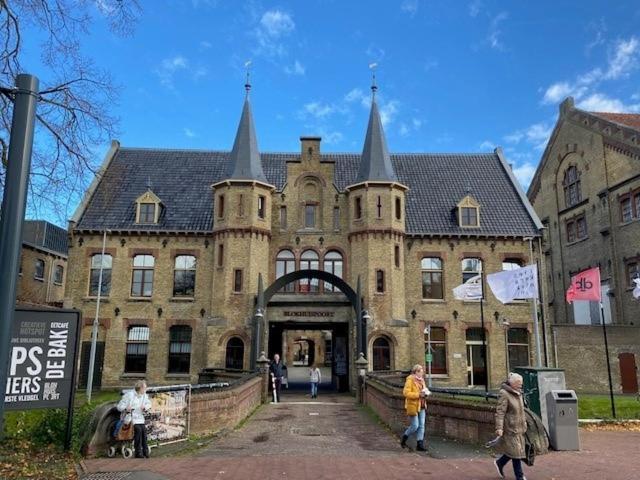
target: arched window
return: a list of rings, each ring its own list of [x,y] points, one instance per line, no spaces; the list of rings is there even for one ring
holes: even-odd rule
[[[173,297],[193,297],[194,295],[196,270],[196,257],[189,255],[180,255],[175,257],[174,282]]]
[[[580,179],[580,172],[578,171],[576,166],[571,166],[565,171],[563,183],[565,199],[565,206],[568,207],[572,206],[578,203],[582,200],[581,196]]]
[[[461,263],[462,271],[463,283],[465,283],[472,278],[480,274],[482,270],[482,260],[477,258],[464,258]]]
[[[326,253],[324,257],[324,271],[331,273],[340,278],[342,278],[343,274],[343,259],[341,253],[333,250]],[[340,290],[337,287],[325,281],[324,286],[324,292],[336,292]]]
[[[391,370],[391,353],[390,344],[387,338],[383,337],[380,337],[374,340],[372,349],[373,351],[373,371],[382,370]]]
[[[133,271],[131,295],[135,297],[151,297],[153,290],[153,281],[155,260],[152,255],[136,255],[133,260]]]
[[[179,325],[170,328],[170,339],[168,365],[168,373],[189,373],[190,367],[191,345],[192,331],[191,327]]]
[[[146,373],[149,333],[149,326],[132,326],[128,328],[126,347],[125,365],[124,372],[127,373]]]
[[[225,369],[233,369],[242,370],[244,362],[244,342],[238,337],[233,337],[228,340],[226,348],[225,365]]]
[[[529,336],[527,328],[509,328],[507,337],[508,339],[508,356],[509,370],[513,371],[516,367],[529,366],[530,362],[529,351]]]
[[[300,270],[304,270],[308,269],[315,270],[319,270],[319,256],[314,250],[307,250],[302,253],[300,261]],[[307,278],[300,280],[300,292],[306,293],[319,291],[319,280],[315,278],[313,279]]]
[[[288,250],[282,250],[277,254],[276,261],[276,279],[294,271],[295,269],[295,257],[292,251]],[[291,282],[281,289],[280,292],[294,292],[295,287],[295,283]]]

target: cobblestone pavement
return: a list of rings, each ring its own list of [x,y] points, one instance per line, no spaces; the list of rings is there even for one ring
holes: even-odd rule
[[[443,479],[469,479],[480,480],[497,478],[492,459],[486,451],[454,442],[435,439],[428,440],[430,451],[428,455],[400,449],[397,438],[358,407],[350,396],[325,395],[313,402],[304,394],[287,394],[281,404],[264,406],[241,428],[215,440],[205,448],[188,457],[154,458],[146,460],[99,459],[85,461],[87,472],[138,472],[126,476],[126,480],[139,480],[143,478],[187,480],[212,479],[294,479],[298,480],[349,479],[406,479],[410,478]],[[536,459],[536,467],[524,469],[528,480],[544,479],[549,480],[640,480],[640,433],[626,432],[587,432],[581,431],[581,452],[554,452]],[[512,471],[507,471],[507,478],[513,478]]]

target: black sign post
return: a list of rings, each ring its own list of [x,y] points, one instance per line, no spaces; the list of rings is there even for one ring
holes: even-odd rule
[[[67,408],[67,418],[65,444],[65,449],[70,449],[75,393],[77,356],[81,330],[80,319],[80,312],[75,310],[63,310],[23,309],[16,309],[9,347],[9,358],[4,396],[4,407],[8,410],[27,410],[43,408]]]

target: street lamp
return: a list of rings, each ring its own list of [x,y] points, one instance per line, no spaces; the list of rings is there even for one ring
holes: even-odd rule
[[[431,325],[427,325],[424,330],[424,334],[427,335],[427,355],[426,353],[425,358],[428,368],[428,385],[430,389],[432,386],[432,364],[433,354],[431,346]]]
[[[251,356],[250,366],[251,370],[255,370],[258,352],[261,346],[260,338],[261,336],[261,332],[262,320],[264,316],[263,312],[261,308],[257,308],[254,314],[254,322],[255,326],[254,331],[254,336],[253,340],[252,345],[253,352]]]
[[[509,363],[508,341],[508,333],[510,325],[510,323],[506,318],[502,318],[501,325],[505,333],[505,350],[506,368],[506,372],[508,376],[510,370]]]
[[[371,318],[370,314],[367,310],[363,310],[362,315],[362,333],[360,341],[362,343],[359,347],[360,352],[362,353],[366,351],[367,345],[366,339],[367,335],[367,325]]]

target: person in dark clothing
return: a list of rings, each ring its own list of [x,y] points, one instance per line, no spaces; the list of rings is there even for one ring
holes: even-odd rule
[[[270,365],[270,373],[274,383],[275,399],[276,403],[280,401],[280,391],[283,375],[283,365],[280,359],[279,354],[275,354],[273,360]]]

